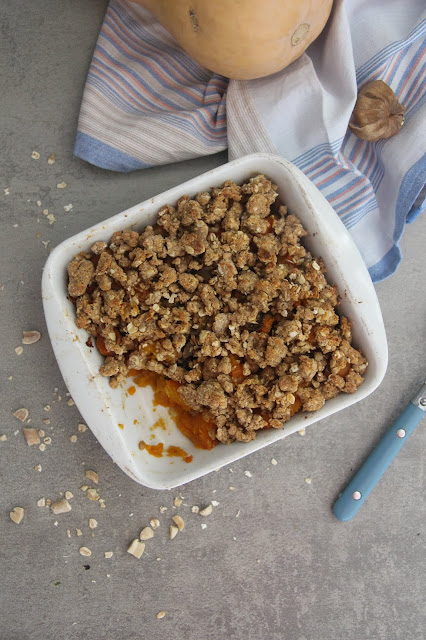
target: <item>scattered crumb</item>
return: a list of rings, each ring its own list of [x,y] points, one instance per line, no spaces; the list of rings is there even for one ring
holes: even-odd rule
[[[207,516],[211,514],[213,509],[212,504],[210,504],[206,506],[206,507],[199,511],[199,514],[202,516]]]
[[[274,458],[271,459],[271,464],[275,466],[276,464],[277,466],[277,460]]]
[[[4,188],[4,195],[10,195],[10,189],[8,188]]]
[[[175,497],[174,502],[174,506],[176,507],[180,507],[183,501],[181,497]]]
[[[4,434],[0,436],[0,441],[7,441],[7,436]]]
[[[72,492],[70,491],[66,491],[65,494],[65,498],[68,500],[72,499],[74,496]]]
[[[108,551],[104,553],[104,557],[107,559],[111,558],[113,556],[113,552],[112,551]]]
[[[34,466],[34,470],[38,472],[41,472],[42,471],[42,467],[41,464],[38,464]]]
[[[311,484],[312,483],[312,479],[308,477],[309,478],[305,478],[305,482],[308,484]]]
[[[235,489],[235,487],[234,486],[230,486],[229,489],[230,491],[234,491]]]
[[[14,510],[9,513],[11,520],[17,524],[20,524],[24,516],[24,510],[23,508],[18,506],[19,507],[15,507],[12,509]]]
[[[68,398],[67,405],[70,406],[74,406],[75,403],[74,402],[71,398],[69,400]]]
[[[191,510],[193,514],[194,513],[199,513],[199,507],[195,505],[194,505]]]
[[[148,527],[144,527],[140,533],[139,538],[143,541],[147,540],[153,537],[154,535],[152,528],[147,526]]]
[[[182,531],[184,528],[184,521],[181,516],[177,515],[176,515],[172,517],[173,520],[177,526],[179,531]]]
[[[47,250],[48,245],[50,244],[50,240],[46,241],[42,241],[42,243]]]
[[[36,203],[38,207],[41,207],[42,203],[40,200],[37,200]]]
[[[58,526],[59,522],[58,524],[58,521],[54,521],[53,525],[54,523],[54,526]]]
[[[56,218],[53,213],[49,213],[47,216],[47,218],[49,222],[50,225],[54,224],[55,221],[56,223]]]
[[[179,530],[178,527],[171,525],[170,525],[169,529],[169,533],[170,539],[173,539],[177,534]]]
[[[80,529],[76,529],[76,534],[78,537],[82,536],[82,531]]]
[[[67,187],[67,183],[63,181],[63,182],[57,184],[57,188],[59,189],[63,189]]]
[[[93,518],[89,518],[89,528],[93,530],[93,529],[97,528],[98,524],[97,520]]]
[[[77,437],[76,435],[72,435],[70,438],[70,440],[72,443],[76,443],[77,441]]]
[[[40,444],[40,439],[36,429],[32,427],[23,427],[23,434],[28,446],[31,446]]]
[[[236,514],[237,519],[240,515],[240,510],[238,510]]]
[[[44,411],[49,412],[51,410],[51,406],[50,405],[46,405],[44,408]]]
[[[153,518],[150,520],[150,524],[151,528],[155,530],[156,529],[160,526],[160,523],[158,519],[157,518]]]
[[[21,346],[19,346],[15,348],[15,352],[18,356],[22,354],[23,352],[23,347]]]
[[[68,529],[67,528],[66,533],[67,537],[70,538],[71,538],[71,531]]]
[[[304,436],[306,432],[305,428],[303,426],[299,431],[298,429],[298,434],[302,436]]]
[[[92,488],[87,490],[87,495],[88,499],[92,501],[96,501],[99,500],[99,495],[96,489],[95,489]]]
[[[50,445],[52,442],[52,440],[50,436],[46,436],[48,437],[45,437],[43,442],[45,443],[43,444]]]
[[[167,511],[167,507],[163,506],[159,506],[161,507],[159,509],[160,513],[165,513],[163,512]]]
[[[28,409],[24,408],[19,408],[21,409],[16,410],[13,414],[14,417],[18,418],[21,422],[25,422],[27,420],[29,413]]]
[[[80,487],[81,491],[87,491],[89,488],[89,486],[87,485],[83,485]]]
[[[207,524],[203,523],[201,525],[201,529],[203,529],[203,530],[207,528]]]
[[[78,425],[78,430],[80,433],[84,433],[87,429],[87,426],[85,424],[81,423],[79,424]]]
[[[32,344],[40,340],[41,336],[40,332],[35,330],[31,330],[29,331],[23,331],[23,335],[22,342],[23,344],[28,345]]]
[[[165,611],[161,611],[159,612],[158,612],[156,616],[158,618],[156,619],[161,619],[165,617],[166,613]]]
[[[46,506],[46,502],[45,498],[40,498],[37,502],[37,506],[40,507],[44,507]]]
[[[51,154],[50,154],[47,161],[49,165],[53,165],[55,163],[56,159],[56,157],[54,153],[53,153]]]
[[[72,508],[70,504],[67,499],[63,498],[53,503],[52,503],[50,507],[52,512],[56,515],[64,513],[71,511]]]
[[[40,438],[44,437],[45,435],[45,431],[43,429],[39,429],[41,430],[38,430],[38,434]]]
[[[92,553],[90,549],[84,546],[82,547],[80,547],[79,552],[82,556],[88,557],[91,556]]]
[[[96,484],[98,484],[99,478],[98,479],[98,475],[95,471],[91,470],[87,470],[85,473],[85,477],[87,478]]]
[[[43,443],[39,445],[39,450],[43,452],[45,451],[46,447],[47,446]]]
[[[43,424],[48,425],[50,425],[51,422],[50,419],[44,419],[42,420]]]
[[[49,213],[48,209],[47,208],[42,211],[43,215],[47,216]]]
[[[137,539],[134,539],[126,551],[135,557],[139,559],[140,559],[145,549],[145,544]]]
[[[31,158],[36,160],[40,159],[40,154],[39,152],[34,150],[31,154]]]
[[[252,477],[252,475],[250,471],[246,470],[244,471],[244,475],[250,478]]]
[[[73,209],[73,205],[71,203],[67,205],[66,205],[63,207],[65,212],[68,212],[72,210]]]
[[[220,503],[218,501],[214,500],[213,499],[211,503],[213,507],[215,507],[219,506]]]

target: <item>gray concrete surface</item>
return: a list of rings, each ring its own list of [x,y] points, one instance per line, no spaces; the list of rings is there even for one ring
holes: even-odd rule
[[[421,640],[425,627],[425,530],[424,467],[425,423],[420,426],[356,518],[345,525],[334,519],[330,509],[335,497],[425,375],[426,346],[425,245],[426,216],[407,229],[402,245],[404,260],[396,275],[377,286],[389,338],[390,364],[384,382],[374,395],[356,406],[313,427],[303,438],[297,435],[209,476],[167,494],[137,486],[114,465],[88,431],[70,443],[80,418],[77,409],[66,405],[65,389],[47,336],[40,295],[40,277],[49,249],[76,232],[146,198],[225,161],[225,154],[127,175],[119,175],[95,169],[72,157],[73,138],[86,73],[106,1],[3,0],[1,16],[1,121],[0,196],[1,212],[0,319],[2,330],[0,432],[8,437],[0,443],[0,481],[0,640],[131,640],[140,638],[198,640]],[[171,543],[167,535],[174,496],[182,493],[186,505],[201,505],[215,498],[219,503],[201,531],[200,520],[186,507],[180,507],[187,528]],[[44,452],[26,446],[13,411],[22,406],[29,408],[32,426],[43,427],[53,442]],[[140,562],[126,553],[126,546],[153,515],[161,518],[161,526]],[[103,509],[86,499],[80,490],[87,467],[100,473],[99,491],[108,505]],[[36,503],[41,496],[54,499],[67,490],[74,492],[72,512],[56,517]],[[23,329],[39,329],[43,339],[16,356]],[[7,515],[16,504],[25,508],[25,518],[18,527]],[[93,549],[91,558],[83,558],[77,551],[83,544]],[[92,538],[87,524],[89,516],[100,522]],[[42,212],[45,207],[58,219],[50,226]],[[50,167],[45,159],[54,151],[57,163]],[[61,192],[55,186],[64,179],[69,186]],[[40,151],[41,160],[31,160],[32,150]],[[63,206],[72,202],[74,210],[65,214]],[[113,550],[113,559],[105,560],[103,552]],[[163,620],[155,617],[160,610],[167,611]],[[159,514],[159,506],[167,506],[167,513]],[[61,402],[52,394],[57,387]],[[51,426],[41,423],[48,416]]]

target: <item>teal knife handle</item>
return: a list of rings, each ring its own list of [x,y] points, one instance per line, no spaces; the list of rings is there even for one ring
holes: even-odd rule
[[[409,435],[413,432],[425,413],[423,409],[410,402],[366,460],[334,504],[333,513],[340,521],[348,521],[354,517],[373,489],[392,462],[406,441]]]

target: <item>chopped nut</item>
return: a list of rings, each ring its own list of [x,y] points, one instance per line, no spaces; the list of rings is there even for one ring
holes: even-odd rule
[[[0,437],[0,441],[7,441],[7,436],[4,434],[3,433]]]
[[[277,465],[277,460],[274,458],[271,459],[271,464],[273,465]]]
[[[252,475],[250,471],[246,470],[245,472],[244,470],[244,475],[250,478],[252,477]]]
[[[111,558],[113,556],[113,552],[112,551],[108,551],[104,553],[104,557],[107,559]]]
[[[57,184],[57,188],[59,189],[63,189],[67,187],[67,183],[63,181],[63,182]]]
[[[39,431],[38,429],[38,434],[40,438],[41,438],[45,436],[45,434],[44,430],[40,429]]]
[[[80,529],[76,529],[76,534],[78,537],[82,536],[82,531]]]
[[[15,507],[12,509],[14,510],[9,513],[11,520],[17,524],[20,524],[24,516],[24,509],[21,507]]]
[[[71,511],[72,508],[70,504],[67,499],[64,498],[52,503],[50,507],[52,512],[56,515],[64,513]]]
[[[42,466],[39,464],[38,464],[34,466],[34,470],[38,472],[41,472],[42,470]]]
[[[40,439],[39,437],[36,429],[32,427],[24,427],[23,429],[23,433],[28,446],[31,446],[40,444]]]
[[[199,513],[199,507],[195,505],[194,505],[191,510],[193,514],[194,513]]]
[[[89,518],[89,525],[90,529],[94,529],[97,528],[98,524],[97,520],[93,518]]]
[[[213,507],[219,506],[220,503],[218,501],[214,500],[213,499],[211,503]]]
[[[71,538],[71,531],[68,529],[67,528],[66,533],[67,537],[70,538]]]
[[[74,496],[72,492],[70,491],[66,491],[65,494],[65,498],[68,500],[72,499]]]
[[[23,347],[19,346],[15,348],[15,352],[18,356],[22,354],[23,352]]]
[[[74,403],[73,399],[69,398],[67,402],[67,405],[70,406],[74,406],[75,403]]]
[[[203,523],[202,522],[201,527],[203,530],[207,528],[207,524]]]
[[[31,158],[36,160],[40,159],[40,154],[39,152],[34,150],[31,154]]]
[[[70,440],[72,443],[76,443],[77,441],[77,437],[76,435],[72,435],[70,438]]]
[[[85,432],[87,430],[87,426],[85,424],[81,423],[79,424],[78,425],[78,431],[81,433]]]
[[[174,500],[174,506],[177,507],[181,506],[181,505],[183,501],[180,497],[176,497]]]
[[[50,419],[44,419],[42,420],[43,424],[48,425],[50,425],[51,422]]]
[[[40,332],[35,330],[30,330],[32,331],[23,331],[23,335],[22,342],[23,344],[28,345],[32,344],[40,340],[41,336]]]
[[[43,443],[42,442],[39,446],[39,450],[43,452],[44,450],[45,452],[46,447],[47,446]]]
[[[50,405],[46,405],[44,408],[44,411],[49,412],[51,410],[51,406]]]
[[[312,481],[311,478],[307,477],[309,478],[305,478],[305,482],[308,484],[311,484]]]
[[[13,413],[13,416],[17,418],[22,422],[24,422],[27,420],[29,413],[28,409],[24,408],[21,408],[19,409]]]
[[[6,195],[10,195],[10,189],[8,188],[4,188],[4,194]]]
[[[148,527],[143,528],[139,536],[140,540],[144,541],[149,539],[153,537],[154,534],[152,528],[147,526]]]
[[[179,530],[178,527],[171,525],[170,525],[169,529],[169,533],[170,539],[173,539],[177,534]]]
[[[207,516],[211,514],[213,509],[212,504],[210,504],[203,509],[199,511],[199,514],[202,516]]]
[[[139,559],[140,559],[145,549],[145,544],[137,539],[134,539],[126,551],[135,557]]]
[[[83,556],[87,557],[91,556],[92,553],[90,549],[84,546],[82,546],[81,548],[80,546],[79,553]]]
[[[235,489],[235,487],[233,486],[229,486],[229,490],[232,491],[236,490]]]
[[[162,505],[159,509],[160,513],[165,513],[163,512],[167,511],[167,507],[163,506]]]
[[[160,523],[158,519],[157,518],[153,518],[150,520],[150,524],[151,528],[155,530],[156,529],[160,526]]]
[[[45,498],[40,498],[37,502],[37,506],[41,507],[45,507],[46,506],[46,502]]]
[[[177,526],[180,532],[181,531],[184,529],[184,521],[181,516],[177,515],[176,515],[172,517],[173,520]]]
[[[96,489],[91,489],[88,489],[87,494],[88,499],[92,501],[96,501],[99,500],[99,495]]]
[[[63,207],[65,212],[68,212],[72,210],[73,209],[73,205],[71,203],[67,205],[66,205]]]
[[[43,444],[50,445],[52,442],[52,440],[50,436],[46,436],[48,437],[45,437],[43,442],[45,443]]]
[[[48,215],[47,213],[47,218],[49,222],[50,225],[54,224],[55,221],[56,223],[56,218],[53,213],[49,213]]]
[[[300,436],[304,436],[306,432],[305,428],[303,426],[299,431],[298,429],[298,433]]]
[[[89,488],[89,486],[87,485],[83,485],[80,487],[81,491],[87,491]]]
[[[54,153],[53,153],[51,154],[50,154],[47,161],[49,165],[53,165],[55,163],[56,159],[56,157]]]
[[[165,611],[161,611],[159,612],[158,612],[156,616],[158,618],[156,619],[161,619],[165,617],[166,613]]]
[[[98,479],[98,475],[95,471],[91,470],[87,470],[85,473],[85,477],[87,478],[96,484],[98,484],[99,478]]]

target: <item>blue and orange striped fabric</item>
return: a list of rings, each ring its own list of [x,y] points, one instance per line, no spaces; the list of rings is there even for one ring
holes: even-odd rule
[[[229,80],[211,72],[194,62],[147,10],[126,0],[111,0],[96,46],[82,101],[75,151],[77,156],[100,167],[117,171],[129,171],[211,154],[228,148],[230,159],[256,151],[277,153],[293,161],[320,189],[350,231],[362,254],[374,281],[382,280],[395,270],[401,258],[398,243],[407,221],[412,221],[423,208],[426,167],[426,45],[426,18],[423,0],[407,0],[402,11],[400,0],[388,0],[384,13],[382,0],[335,1],[330,21],[320,38],[290,67],[267,78],[250,81]],[[380,78],[391,87],[406,108],[405,127],[393,138],[373,143],[359,140],[347,127],[359,88],[366,83]]]

